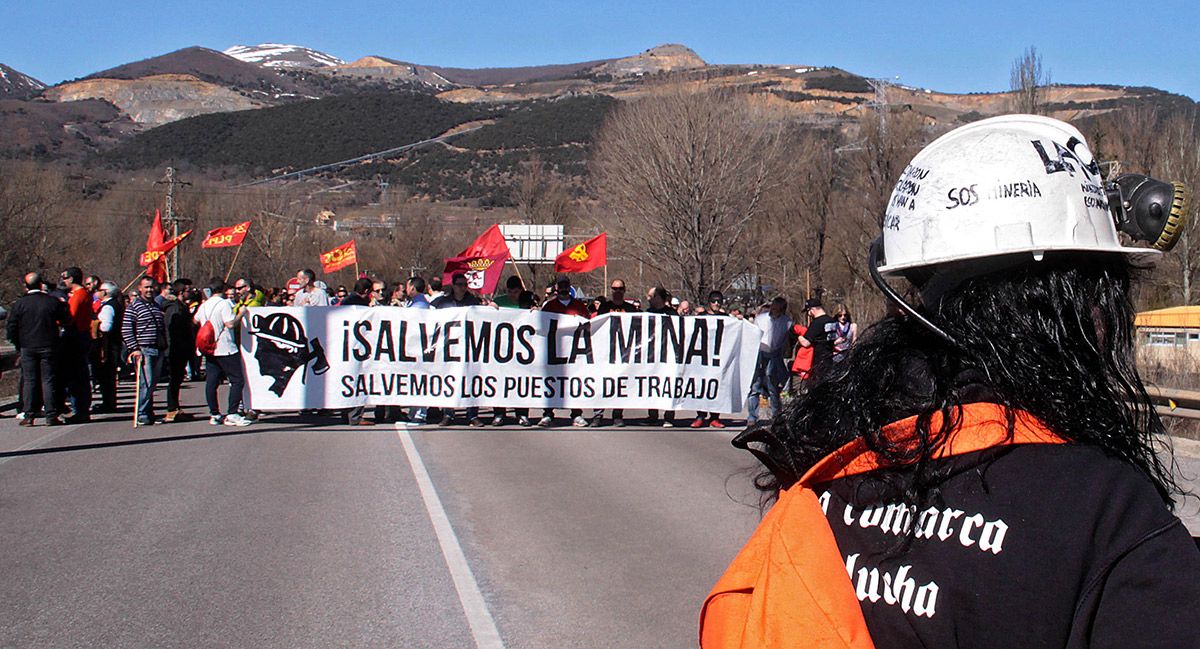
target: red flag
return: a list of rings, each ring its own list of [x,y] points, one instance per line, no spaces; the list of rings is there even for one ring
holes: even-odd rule
[[[155,255],[151,261],[145,261],[148,253],[162,246],[164,242],[164,233],[162,225],[160,211],[156,210],[148,236],[145,251],[140,257],[138,265],[147,266],[146,275],[161,283],[166,281],[167,276],[166,272],[165,261],[160,255]]]
[[[161,243],[157,246],[149,249],[143,252],[139,260],[139,264],[143,266],[148,266],[160,260],[188,236],[193,232],[189,230],[180,235],[169,240]]]
[[[246,221],[232,226],[220,228],[216,228],[208,232],[205,239],[202,243],[202,248],[214,248],[240,246],[247,234],[250,221]]]
[[[180,235],[146,250],[140,257],[139,264],[146,267],[145,275],[160,283],[166,283],[167,279],[165,258],[167,254],[193,232],[189,230]],[[155,236],[155,229],[152,225],[150,237]],[[161,235],[161,224],[159,230]],[[156,223],[158,219],[156,214]]]
[[[154,250],[161,246],[165,240],[165,236],[162,224],[160,211],[156,210],[147,239],[146,250],[149,251]]]
[[[606,232],[597,236],[560,253],[555,260],[555,273],[566,273],[587,272],[603,266],[607,264],[606,245]]]
[[[443,287],[450,287],[453,275],[460,272],[465,274],[468,282],[468,288],[486,295],[494,293],[502,275],[505,262],[509,255],[506,247],[502,254],[487,256],[462,256],[446,259],[443,275]]]
[[[355,241],[353,239],[346,243],[320,255],[320,259],[324,273],[331,273],[344,268],[348,266],[355,265],[357,261],[357,254]]]
[[[469,246],[460,253],[457,257],[492,257],[503,256],[506,261],[510,254],[506,240],[501,232],[498,223],[489,228]]]

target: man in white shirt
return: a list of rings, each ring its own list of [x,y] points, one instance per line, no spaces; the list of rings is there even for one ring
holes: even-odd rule
[[[96,359],[94,370],[94,379],[101,394],[101,403],[92,407],[92,413],[111,413],[116,411],[117,364],[121,357],[122,343],[120,331],[124,308],[121,303],[121,292],[119,287],[112,282],[105,281],[98,286],[101,297],[101,306],[97,314],[99,337],[94,347]]]
[[[757,315],[754,322],[762,332],[759,354],[754,376],[747,400],[748,419],[746,424],[751,425],[757,424],[760,396],[766,393],[773,414],[777,414],[781,411],[780,384],[775,377],[786,376],[784,358],[792,322],[787,313],[787,300],[782,297],[777,297],[771,302],[768,310]]]
[[[204,353],[206,364],[206,399],[210,414],[210,425],[245,426],[252,422],[238,413],[243,399],[244,378],[239,350],[232,331],[239,325],[240,317],[236,315],[231,301],[225,297],[225,282],[215,277],[210,283],[211,295],[197,310],[195,321],[201,330],[210,324],[215,335],[216,344],[211,354]],[[228,407],[226,416],[221,414],[218,399],[218,389],[223,378],[229,381]]]
[[[406,308],[423,309],[428,309],[432,308],[426,296],[426,283],[423,277],[415,276],[408,279],[405,286],[407,301]],[[428,419],[428,407],[422,407],[414,406],[409,408],[409,424],[418,426],[426,424]]]
[[[317,306],[330,306],[328,293],[315,284],[315,272],[310,269],[303,269],[297,272],[296,278],[299,283],[299,288],[295,294],[294,305],[298,307]]]

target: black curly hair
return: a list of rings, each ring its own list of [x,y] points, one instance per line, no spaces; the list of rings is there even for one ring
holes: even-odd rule
[[[907,502],[927,503],[944,477],[930,460],[956,424],[961,404],[988,400],[1006,407],[1011,435],[1017,409],[1030,413],[1067,441],[1095,446],[1135,466],[1153,482],[1165,503],[1172,505],[1171,494],[1181,491],[1156,451],[1163,428],[1134,363],[1134,313],[1129,294],[1133,269],[1120,255],[1048,255],[1042,262],[1017,264],[989,273],[970,276],[967,266],[941,270],[965,279],[919,309],[957,342],[953,345],[904,315],[889,316],[865,331],[844,361],[833,366],[828,375],[792,402],[769,424],[747,429],[734,440],[734,446],[752,451],[767,468],[754,478],[766,505],[822,458],[858,436],[892,469],[882,474]],[[916,415],[916,445],[893,443],[882,434],[883,425]],[[931,283],[925,278],[917,287],[928,289]],[[934,413],[943,414],[935,427]]]

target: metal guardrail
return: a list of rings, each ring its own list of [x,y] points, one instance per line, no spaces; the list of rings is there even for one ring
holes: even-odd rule
[[[1200,391],[1184,390],[1165,388],[1149,383],[1146,387],[1149,395],[1154,402],[1159,405],[1171,405],[1167,402],[1173,402],[1176,407],[1192,409],[1200,409]]]
[[[1200,419],[1200,391],[1173,389],[1150,384],[1145,387],[1160,416],[1190,419]]]

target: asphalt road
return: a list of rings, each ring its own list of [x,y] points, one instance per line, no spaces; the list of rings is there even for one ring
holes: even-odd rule
[[[86,426],[18,428],[13,418],[0,419],[0,451],[36,450],[36,454],[0,457],[0,647],[329,647],[333,646],[562,648],[571,647],[694,647],[699,602],[759,519],[747,478],[753,461],[728,446],[729,431],[677,429],[423,429],[419,431],[308,424],[295,417],[273,417],[248,428],[213,428],[204,421],[132,429],[127,415]],[[1180,465],[1194,479],[1200,468],[1200,448],[1181,448]],[[1200,534],[1199,502],[1191,500],[1189,527]],[[187,384],[185,404],[200,401],[200,384]]]

